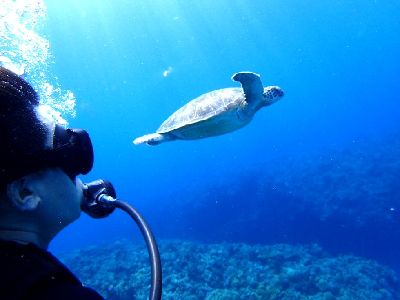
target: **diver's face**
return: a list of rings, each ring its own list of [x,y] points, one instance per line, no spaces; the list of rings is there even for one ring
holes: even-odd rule
[[[49,235],[54,235],[66,226],[79,218],[81,210],[80,208],[83,197],[82,184],[78,178],[74,182],[65,172],[58,168],[53,168],[38,172],[38,177],[36,183],[36,188],[41,200],[38,209],[41,219],[41,224],[45,226],[44,230],[48,230]]]

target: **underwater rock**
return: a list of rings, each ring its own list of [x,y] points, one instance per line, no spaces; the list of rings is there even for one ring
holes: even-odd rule
[[[173,201],[173,211],[170,202],[153,204],[147,214],[155,220],[162,220],[165,215],[169,215],[169,221],[156,228],[159,236],[196,239],[208,242],[216,242],[221,241],[271,244],[282,243],[317,243],[333,253],[350,253],[375,259],[390,265],[400,271],[398,260],[400,248],[400,187],[399,183],[400,165],[400,131],[386,136],[364,138],[350,143],[329,147],[324,150],[318,149],[289,156],[271,158],[263,163],[226,171],[227,177],[220,173],[204,182],[198,182],[169,196]]]
[[[227,243],[215,244],[204,244],[195,242],[177,241],[161,241],[159,245],[163,267],[163,299],[203,299],[212,300],[245,299],[308,300],[333,299],[346,300],[363,299],[367,300],[376,299],[385,300],[400,299],[400,287],[398,279],[394,271],[374,261],[348,255],[334,257],[330,256],[317,245],[294,245],[280,244],[268,246]],[[147,299],[149,290],[150,270],[145,245],[138,245],[122,240],[110,244],[78,250],[62,256],[62,260],[86,285],[96,289],[109,300]]]
[[[398,224],[400,204],[400,187],[397,182],[400,169],[400,132],[387,136],[374,139],[358,141],[340,149],[334,149],[318,154],[314,153],[288,163],[282,162],[273,177],[266,174],[267,177],[273,178],[274,185],[299,200],[308,209],[319,215],[321,220],[328,220],[337,217],[344,219],[352,220],[356,226],[361,227],[369,223],[392,224]]]

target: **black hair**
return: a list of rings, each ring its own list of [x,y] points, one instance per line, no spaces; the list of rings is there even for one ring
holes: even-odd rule
[[[5,68],[0,66],[0,191],[4,190],[6,184],[22,176],[27,175],[27,171],[23,172],[23,166],[26,162],[25,155],[40,152],[46,146],[46,142],[48,131],[46,125],[39,120],[35,110],[39,103],[39,99],[38,95],[31,85],[23,78]]]

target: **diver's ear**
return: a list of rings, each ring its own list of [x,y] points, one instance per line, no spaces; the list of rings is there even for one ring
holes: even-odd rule
[[[27,178],[28,177],[24,177],[14,181],[7,185],[7,195],[11,202],[13,206],[23,211],[31,211],[37,208],[41,200],[40,196],[37,194],[30,183],[31,179]]]

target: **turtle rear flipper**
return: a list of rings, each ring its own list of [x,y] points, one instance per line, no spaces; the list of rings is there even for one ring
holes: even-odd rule
[[[155,145],[157,145],[164,142],[169,141],[176,139],[176,137],[171,134],[167,133],[152,133],[137,138],[132,142],[136,145],[143,144],[145,143],[152,146]]]

